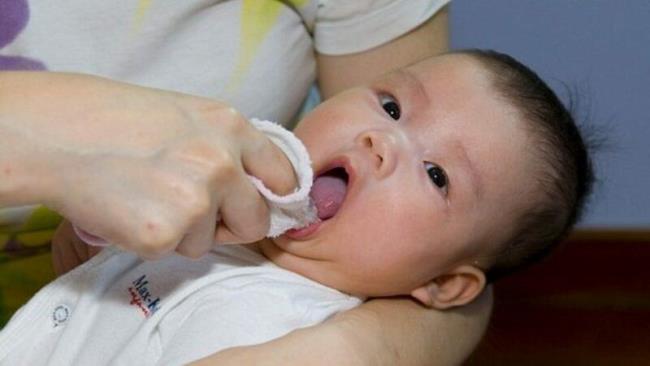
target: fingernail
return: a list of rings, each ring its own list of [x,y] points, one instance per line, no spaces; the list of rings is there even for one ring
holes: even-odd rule
[[[80,229],[73,224],[73,229],[76,235],[84,242],[89,245],[103,247],[108,246],[111,244],[102,238],[89,233],[87,231]]]

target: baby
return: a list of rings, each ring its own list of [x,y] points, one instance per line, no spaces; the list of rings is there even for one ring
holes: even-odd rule
[[[44,288],[16,315],[0,335],[0,364],[127,364],[181,364],[225,348],[267,341],[300,327],[309,326],[356,305],[366,297],[409,295],[427,306],[443,309],[466,304],[478,296],[487,283],[539,259],[560,241],[577,220],[593,179],[589,157],[573,119],[552,91],[532,71],[511,58],[500,53],[471,50],[431,58],[387,75],[368,86],[349,90],[321,104],[298,125],[294,133],[308,149],[315,174],[311,196],[316,205],[319,221],[252,246],[222,246],[196,262],[176,255],[156,262],[143,261],[133,255],[111,248]]]
[[[555,95],[537,75],[511,57],[493,52],[465,51],[429,59],[402,70],[397,70],[367,87],[350,90],[322,104],[301,122],[294,132],[308,146],[316,173],[315,193],[322,178],[339,179],[340,203],[328,209],[322,222],[260,244],[264,254],[278,265],[345,292],[367,296],[411,295],[426,305],[442,308],[466,304],[482,291],[485,284],[541,257],[564,236],[577,219],[593,180],[590,162],[584,144],[572,118]]]

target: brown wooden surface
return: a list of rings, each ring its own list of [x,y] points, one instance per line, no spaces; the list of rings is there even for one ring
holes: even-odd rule
[[[595,232],[579,232],[547,260],[517,275],[504,279],[495,285],[495,308],[489,329],[482,343],[466,365],[593,365],[650,365],[650,231],[617,231]]]

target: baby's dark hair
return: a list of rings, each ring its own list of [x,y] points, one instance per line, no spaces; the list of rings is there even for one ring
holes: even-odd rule
[[[594,180],[592,164],[587,147],[571,113],[546,83],[533,71],[512,57],[495,51],[487,50],[467,50],[459,52],[475,59],[491,73],[493,85],[499,94],[521,114],[534,140],[531,150],[537,154],[544,167],[536,179],[542,197],[522,212],[514,226],[514,232],[491,260],[492,264],[486,272],[486,277],[490,282],[523,268],[543,258],[564,239],[581,216],[586,198],[590,193]]]

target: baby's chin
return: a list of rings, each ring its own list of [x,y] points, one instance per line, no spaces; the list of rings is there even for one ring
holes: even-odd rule
[[[279,239],[266,238],[258,243],[258,247],[263,255],[277,266],[284,269],[295,273],[326,286],[344,292],[349,293],[348,289],[349,285],[338,273],[330,268],[324,268],[325,261],[322,261],[300,257],[284,250],[275,241]]]
[[[309,243],[294,241],[284,236],[274,238],[266,238],[256,243],[261,253],[268,259],[279,267],[298,274],[323,285],[362,299],[410,296],[412,284],[410,276],[393,276],[392,280],[379,278],[377,274],[381,273],[381,269],[370,271],[364,275],[348,268],[348,272],[344,267],[337,267],[337,264],[330,261],[306,258],[299,256],[282,248],[287,247],[289,250],[292,245],[309,245]],[[390,286],[385,286],[385,282],[391,282]]]

